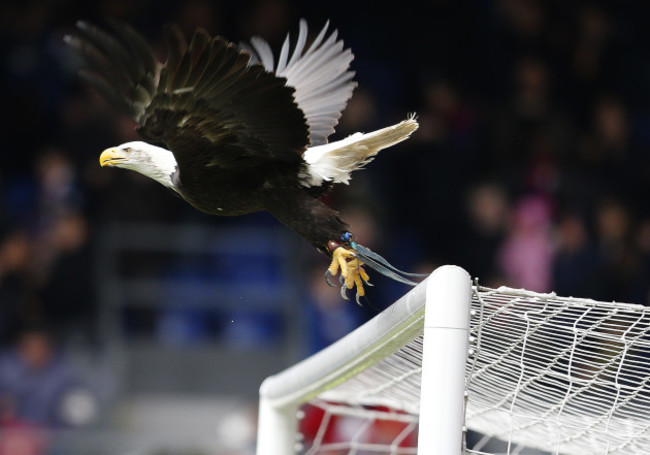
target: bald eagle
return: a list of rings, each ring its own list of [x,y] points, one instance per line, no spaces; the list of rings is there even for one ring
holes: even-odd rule
[[[357,303],[369,278],[362,266],[366,264],[393,278],[411,283],[404,275],[370,250],[358,244],[338,214],[319,199],[334,183],[348,183],[351,172],[364,166],[381,150],[406,139],[419,127],[413,115],[400,123],[368,134],[357,133],[336,142],[327,143],[356,85],[350,66],[353,56],[334,31],[328,34],[328,22],[307,47],[308,29],[305,21],[301,19],[297,39],[292,46],[288,34],[276,62],[269,43],[255,36],[248,44],[236,45],[219,36],[213,37],[201,29],[196,30],[188,44],[180,30],[174,26],[165,27],[169,55],[164,63],[159,62],[144,38],[127,24],[111,20],[105,29],[80,20],[75,33],[64,40],[84,58],[85,66],[79,73],[117,108],[134,119],[139,133],[145,141],[129,142],[104,150],[99,159],[101,165],[134,170],[162,184],[200,211],[214,215],[237,215],[266,210],[332,259],[325,279],[341,271],[341,294],[345,299],[345,290],[356,287]]]

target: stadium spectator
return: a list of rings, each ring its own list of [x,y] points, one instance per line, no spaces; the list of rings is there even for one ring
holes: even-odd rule
[[[305,321],[309,338],[309,349],[306,353],[312,354],[326,347],[344,336],[358,326],[363,321],[359,311],[340,298],[337,293],[333,294],[323,278],[323,274],[321,268],[315,268],[309,280],[306,301],[307,305]],[[332,282],[336,282],[336,278],[332,278]]]
[[[507,284],[517,287],[522,287],[531,291],[544,292],[550,291],[551,283],[551,269],[554,253],[551,231],[551,217],[550,208],[547,201],[542,198],[529,196],[522,199],[516,203],[512,215],[511,227],[498,253],[498,263],[503,272]]]
[[[469,191],[465,201],[465,215],[462,234],[464,241],[460,246],[459,257],[465,267],[481,280],[481,284],[489,286],[504,282],[496,262],[497,253],[503,241],[508,228],[509,222],[508,216],[510,208],[506,192],[498,183],[481,183]]]
[[[72,394],[85,388],[63,354],[58,350],[48,332],[38,327],[34,327],[22,331],[14,348],[8,350],[0,356],[0,397],[3,397],[5,415],[12,415],[11,422],[17,421],[46,428],[60,428],[88,422],[94,418],[92,405],[88,408],[92,412],[83,414],[81,419],[77,418],[79,413],[69,399]]]
[[[6,395],[0,395],[0,455],[45,455],[47,448],[47,439],[41,426],[19,419],[15,414],[15,405],[11,397]]]
[[[598,252],[602,268],[599,279],[602,286],[602,294],[598,297],[604,300],[613,300],[646,303],[648,286],[646,266],[642,252],[635,241],[635,233],[636,227],[631,213],[625,205],[614,199],[609,199],[600,204],[596,212],[596,229],[598,237]]]
[[[93,340],[95,308],[95,289],[93,285],[93,262],[87,221],[81,213],[71,212],[60,217],[51,228],[41,247],[41,252],[49,250],[50,262],[41,277],[43,281],[39,293],[45,319],[56,328],[58,333],[67,337],[82,336],[84,340]],[[69,284],[76,283],[75,287]]]
[[[601,269],[598,254],[584,221],[578,214],[568,213],[561,218],[558,224],[556,235],[556,252],[553,267],[553,283],[552,287],[559,295],[579,297],[592,297],[602,294],[600,276]]]
[[[21,230],[12,230],[0,239],[0,344],[5,345],[16,335],[15,331],[26,315],[33,310],[35,289],[31,281],[30,273],[32,250],[28,236]]]

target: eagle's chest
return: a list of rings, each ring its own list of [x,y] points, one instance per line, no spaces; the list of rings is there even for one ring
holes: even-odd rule
[[[175,182],[179,193],[185,200],[197,209],[208,214],[227,216],[241,215],[263,210],[261,199],[261,194],[263,190],[263,180],[255,173],[227,173],[215,172],[199,176],[185,175],[181,172]]]
[[[299,187],[297,166],[285,166],[278,169],[277,165],[270,164],[263,167],[254,167],[241,171],[227,171],[212,169],[199,175],[180,172],[176,181],[179,192],[184,199],[199,210],[209,214],[229,216],[246,214],[265,209],[265,201],[269,200],[269,195],[285,193],[286,189]]]
[[[263,208],[259,200],[258,192],[253,189],[236,186],[223,185],[223,186],[212,185],[207,187],[195,188],[188,186],[181,187],[180,194],[185,200],[197,209],[203,212],[214,215],[230,216],[241,215],[261,210]]]

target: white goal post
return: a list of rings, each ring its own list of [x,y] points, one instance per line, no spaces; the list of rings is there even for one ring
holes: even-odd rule
[[[473,285],[467,272],[457,266],[443,266],[386,310],[333,345],[278,374],[266,379],[260,389],[257,455],[408,454],[430,454],[543,453],[584,455],[650,454],[650,315],[644,306],[561,297],[507,288],[491,289]],[[321,418],[317,429],[310,430],[299,418],[315,413]]]

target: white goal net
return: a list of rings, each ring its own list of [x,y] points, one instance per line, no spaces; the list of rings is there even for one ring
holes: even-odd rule
[[[279,374],[267,379],[261,389],[258,455],[297,452],[311,455],[451,453],[566,454],[650,454],[650,318],[645,306],[562,297],[506,288],[490,289],[471,284],[461,268],[445,266],[381,314],[332,346]],[[466,330],[460,329],[457,308],[468,314]],[[443,323],[431,323],[432,319],[441,317]]]

